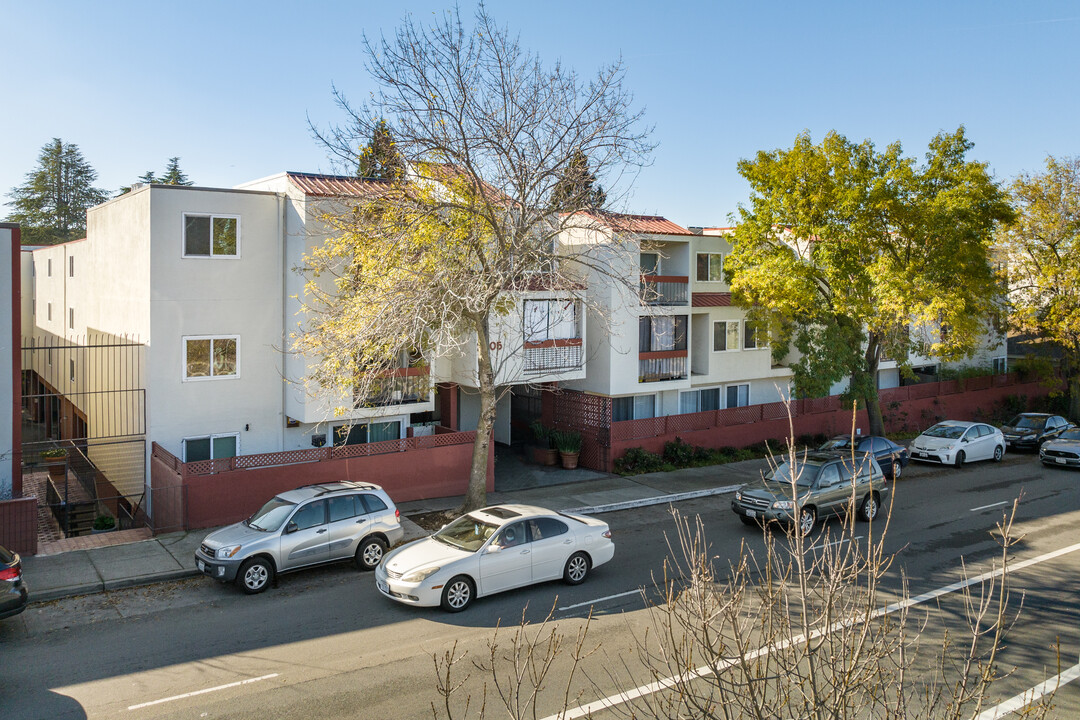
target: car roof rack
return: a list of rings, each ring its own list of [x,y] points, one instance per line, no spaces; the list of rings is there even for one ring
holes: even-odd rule
[[[320,491],[316,493],[313,497],[318,497],[325,494],[338,491],[345,489],[362,490],[373,490],[377,487],[368,483],[362,483],[354,481],[342,480],[329,483],[315,483],[304,485],[294,489],[296,490],[312,488],[319,488]],[[328,487],[328,485],[336,485],[340,487]]]

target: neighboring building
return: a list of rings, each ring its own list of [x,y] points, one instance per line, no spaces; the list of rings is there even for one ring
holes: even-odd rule
[[[10,312],[0,313],[0,501],[19,496],[21,489],[19,468],[21,435],[20,366],[21,305],[20,301],[22,278],[20,258],[20,228],[18,224],[0,223],[0,295],[11,299]]]

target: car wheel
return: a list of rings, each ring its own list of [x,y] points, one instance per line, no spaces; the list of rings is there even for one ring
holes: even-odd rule
[[[382,560],[387,547],[386,543],[381,539],[377,537],[367,537],[358,546],[355,557],[357,567],[362,570],[369,571],[374,570]]]
[[[808,536],[813,529],[816,523],[816,511],[812,508],[804,508],[800,512],[798,527],[799,533],[804,537]]]
[[[999,445],[995,447],[993,458],[993,462],[1001,462],[1004,454],[1003,446]]]
[[[900,478],[903,472],[903,466],[899,460],[894,460],[892,465],[891,476],[892,480],[896,480]]]
[[[878,497],[875,493],[869,493],[864,499],[859,509],[859,517],[864,521],[870,521],[876,518],[880,509]]]
[[[449,581],[444,588],[441,601],[441,607],[448,612],[459,612],[465,610],[473,601],[475,594],[475,587],[472,581],[466,576],[456,576]]]
[[[575,552],[567,561],[564,571],[563,578],[566,583],[570,585],[578,585],[585,581],[590,569],[590,562],[588,556],[582,552]]]
[[[255,594],[263,592],[269,584],[273,577],[273,569],[269,561],[259,556],[248,560],[241,566],[236,579],[237,584],[247,594]]]
[[[954,466],[957,468],[961,468],[964,463],[965,459],[965,455],[964,451],[959,451],[955,457]]]

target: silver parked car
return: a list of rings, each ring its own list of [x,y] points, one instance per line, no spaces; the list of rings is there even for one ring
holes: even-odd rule
[[[1006,443],[1001,431],[987,424],[965,421],[945,420],[929,428],[913,440],[910,445],[910,456],[912,460],[954,465],[959,468],[966,462],[990,459],[999,463],[1005,455]]]
[[[303,486],[277,495],[247,519],[209,534],[195,553],[197,567],[203,573],[222,582],[235,581],[247,594],[262,593],[277,573],[286,572],[325,563],[353,559],[360,569],[372,570],[380,563],[387,548],[399,542],[403,535],[399,512],[387,494],[377,485],[344,481]]]
[[[1080,467],[1080,428],[1072,428],[1066,430],[1057,437],[1042,444],[1039,450],[1040,460],[1045,465],[1071,467],[1075,468]]]

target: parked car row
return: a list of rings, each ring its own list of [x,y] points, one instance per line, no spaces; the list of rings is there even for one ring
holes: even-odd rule
[[[208,534],[194,554],[199,572],[222,582],[234,582],[248,595],[263,592],[279,574],[350,559],[362,570],[375,570],[377,590],[386,597],[409,605],[437,606],[454,613],[465,609],[478,597],[560,578],[572,586],[584,582],[592,569],[613,559],[614,546],[608,524],[587,516],[556,512],[528,505],[501,505],[465,514],[429,537],[386,552],[403,538],[399,511],[387,493],[378,485],[345,481],[307,485],[275,496],[246,520]]]

